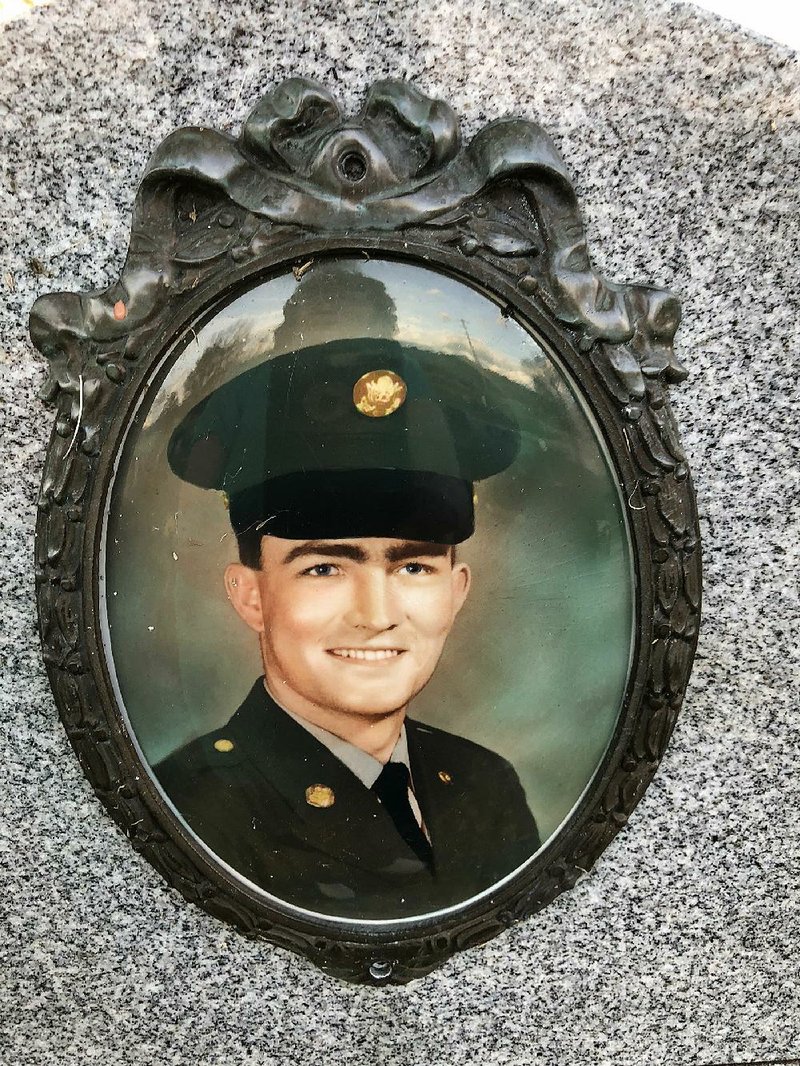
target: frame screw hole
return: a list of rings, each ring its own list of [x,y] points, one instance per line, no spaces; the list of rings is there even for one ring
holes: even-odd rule
[[[345,179],[352,184],[356,184],[362,181],[366,175],[367,171],[367,161],[361,153],[356,151],[348,151],[343,155],[339,161],[339,168],[342,175]]]

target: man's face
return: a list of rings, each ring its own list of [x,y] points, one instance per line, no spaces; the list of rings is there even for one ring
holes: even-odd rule
[[[234,563],[225,573],[229,595],[238,612],[260,636],[267,682],[274,697],[290,710],[308,718],[310,711],[377,717],[402,709],[427,684],[436,666],[456,616],[464,602],[471,581],[468,566],[454,562],[450,546],[384,538],[308,541],[262,538],[262,567],[258,572]]]

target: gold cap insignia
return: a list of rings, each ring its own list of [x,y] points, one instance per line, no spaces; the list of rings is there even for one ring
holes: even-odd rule
[[[214,741],[214,747],[218,752],[225,753],[232,751],[234,747],[234,743],[228,739],[222,738]]]
[[[389,370],[374,370],[362,375],[355,384],[353,390],[353,402],[359,412],[369,417],[384,417],[390,415],[399,409],[405,401],[407,394],[406,384],[399,375]]]
[[[439,770],[438,775],[439,779],[444,783],[449,784],[452,780],[452,776],[448,771],[444,770]]]
[[[335,796],[334,792],[330,787],[320,784],[316,784],[308,787],[305,791],[306,802],[313,807],[322,808],[328,808],[333,806],[335,802]]]

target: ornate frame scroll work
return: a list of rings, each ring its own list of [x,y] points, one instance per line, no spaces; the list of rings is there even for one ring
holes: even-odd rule
[[[676,297],[654,287],[607,283],[591,265],[573,187],[553,143],[538,125],[517,118],[492,122],[463,148],[452,108],[399,81],[375,82],[358,117],[347,117],[323,86],[293,78],[269,93],[252,110],[238,138],[199,127],[177,130],[153,152],[136,196],[128,255],[119,280],[103,292],[51,294],[37,300],[30,317],[31,337],[50,367],[42,398],[57,412],[38,503],[36,579],[43,654],[65,729],[98,795],[137,848],[183,896],[253,935],[302,953],[339,977],[374,983],[401,982],[426,973],[452,953],[482,941],[548,903],[590,868],[635,807],[663,754],[685,692],[697,637],[700,603],[700,566],[696,512],[688,470],[668,400],[668,387],[687,377],[671,346],[680,318]],[[243,888],[191,843],[142,766],[115,701],[97,628],[99,526],[120,436],[147,375],[188,322],[234,287],[287,263],[300,272],[313,258],[337,252],[390,255],[439,266],[490,292],[508,313],[531,325],[560,353],[604,429],[628,503],[639,587],[637,644],[628,692],[614,743],[570,822],[527,867],[489,898],[469,903],[436,921],[361,932],[291,914]]]

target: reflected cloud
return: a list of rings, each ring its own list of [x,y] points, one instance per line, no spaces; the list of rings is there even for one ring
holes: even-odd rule
[[[289,272],[237,298],[189,338],[184,351],[169,372],[146,418],[147,427],[188,400],[195,402],[229,379],[267,358],[333,340],[355,337],[395,338],[406,344],[472,360],[483,368],[535,391],[537,375],[548,373],[548,358],[538,342],[512,319],[500,315],[496,304],[481,298],[461,282],[443,275],[438,286],[431,287],[417,267],[377,260],[334,259],[317,262],[299,281]]]

